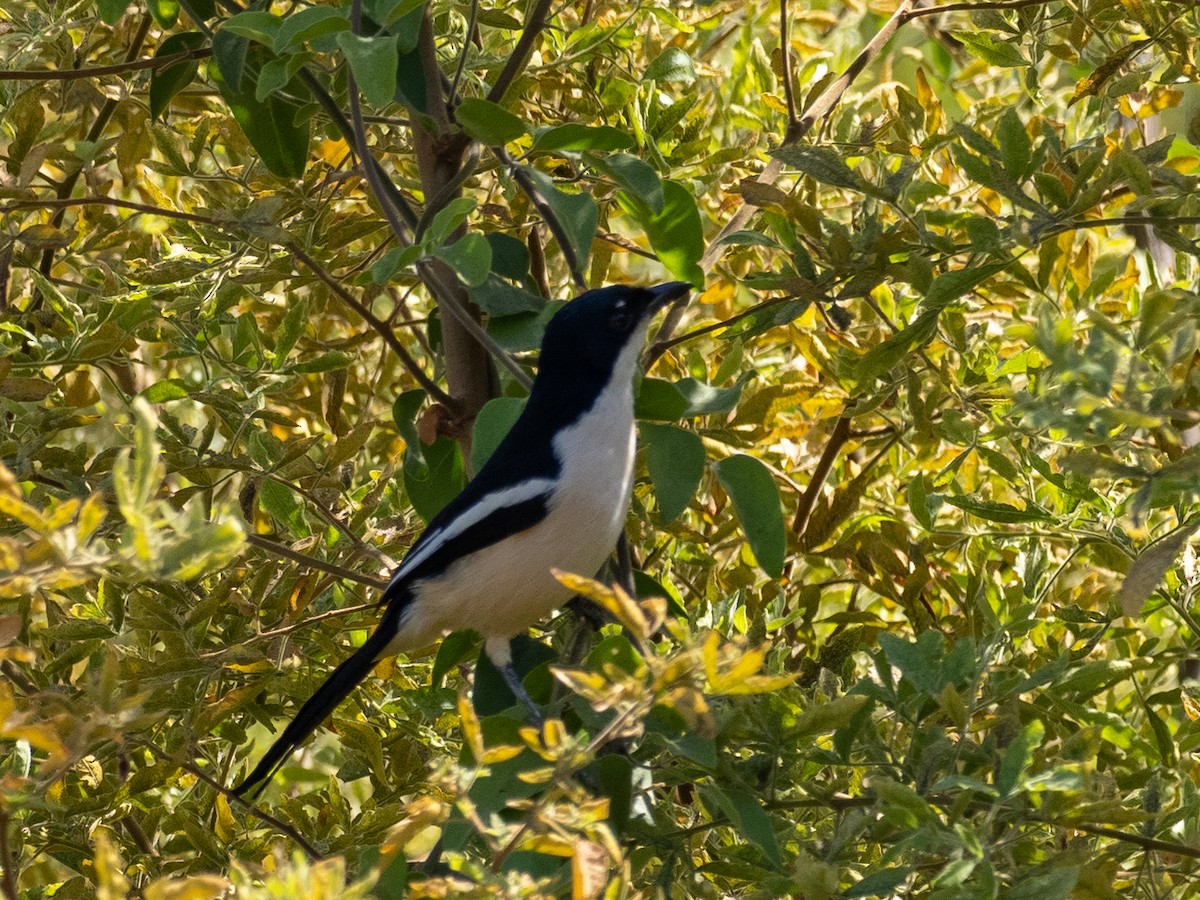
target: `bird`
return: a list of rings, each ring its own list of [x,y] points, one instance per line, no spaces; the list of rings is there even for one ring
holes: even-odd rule
[[[536,725],[543,719],[513,667],[511,640],[570,599],[571,592],[554,577],[551,569],[593,575],[611,554],[623,530],[631,496],[636,440],[633,387],[641,350],[655,313],[689,295],[691,284],[672,281],[651,287],[612,285],[585,292],[562,306],[546,324],[536,375],[521,415],[473,479],[432,519],[393,572],[380,600],[383,611],[377,627],[355,653],[338,665],[301,708],[248,775],[231,790],[239,796],[264,787],[286,761],[384,657],[430,643],[449,631],[473,629],[482,634],[485,652]]]

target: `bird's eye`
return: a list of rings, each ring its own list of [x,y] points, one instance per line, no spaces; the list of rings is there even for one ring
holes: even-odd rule
[[[618,332],[626,332],[631,328],[634,323],[634,315],[627,304],[621,303],[615,307],[610,317],[609,325],[612,330]]]

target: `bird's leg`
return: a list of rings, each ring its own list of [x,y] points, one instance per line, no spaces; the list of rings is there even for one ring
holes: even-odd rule
[[[545,721],[544,717],[525,689],[512,661],[511,640],[506,638],[488,638],[485,643],[485,652],[501,673],[507,685],[515,696],[527,710],[532,724],[541,729]]]
[[[541,712],[526,691],[511,661],[500,667],[500,669],[506,683],[515,696],[527,709],[532,724],[541,730],[545,721]]]

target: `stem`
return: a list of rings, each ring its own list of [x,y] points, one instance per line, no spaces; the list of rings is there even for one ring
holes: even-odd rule
[[[189,60],[198,60],[210,57],[213,53],[210,47],[182,51],[168,56],[136,60],[111,65],[69,70],[0,70],[0,81],[71,81],[89,78],[96,78],[122,74],[149,69],[155,70]]]
[[[486,97],[491,102],[500,103],[512,82],[524,67],[532,53],[534,44],[545,27],[552,0],[537,0],[535,6],[531,9],[520,37],[513,51]]]
[[[384,589],[388,583],[384,580],[361,574],[347,568],[330,563],[292,549],[284,544],[257,534],[246,534],[245,539],[246,543],[280,557],[285,558],[309,568],[324,572],[344,580],[353,581],[374,589]],[[375,605],[370,603],[367,608]]]
[[[814,469],[807,488],[799,501],[797,511],[792,523],[792,533],[799,538],[806,527],[817,498],[837,456],[849,438],[851,418],[843,414],[836,423],[827,441],[822,455]]]

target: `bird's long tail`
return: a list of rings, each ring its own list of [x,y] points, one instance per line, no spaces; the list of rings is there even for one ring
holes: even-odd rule
[[[396,633],[394,617],[385,613],[384,619],[358,650],[335,669],[303,706],[248,776],[231,790],[239,797],[261,783],[263,787],[296,748],[303,743],[350,692],[364,679],[384,652]]]

